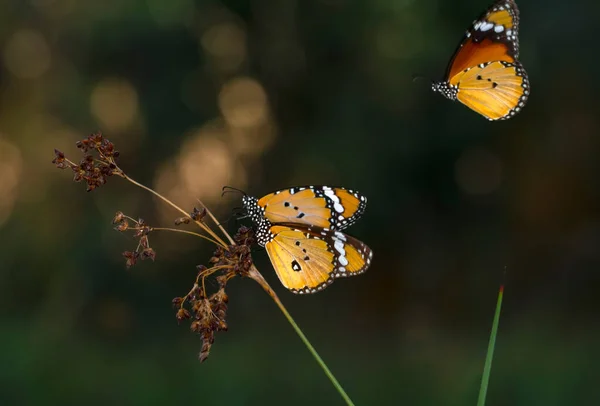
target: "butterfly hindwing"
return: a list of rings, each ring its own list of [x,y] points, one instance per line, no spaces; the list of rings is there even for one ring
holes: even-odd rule
[[[529,84],[527,74],[518,60],[519,48],[518,40],[519,12],[514,0],[498,0],[475,21],[466,33],[449,63],[444,80],[433,85],[434,90],[439,91],[450,100],[457,100],[490,120],[508,119],[521,110],[529,96]]]
[[[345,229],[356,221],[364,212],[366,205],[366,197],[355,191],[338,187],[318,186],[306,186],[304,187],[296,187],[271,193],[258,200],[257,205],[262,208],[264,217],[272,223],[278,223],[287,222],[340,230]]]
[[[370,264],[372,257],[372,250],[362,242],[339,231],[319,227],[285,223],[272,225],[269,230],[270,236],[269,240],[265,245],[269,257],[282,284],[294,293],[312,293],[320,291],[329,285],[336,278],[356,275],[366,271]]]
[[[519,112],[524,105],[528,92],[528,79],[520,63],[511,63],[495,61],[470,69],[462,78],[460,82],[460,90],[457,95],[457,99],[475,111],[491,119],[498,119],[511,116]]]

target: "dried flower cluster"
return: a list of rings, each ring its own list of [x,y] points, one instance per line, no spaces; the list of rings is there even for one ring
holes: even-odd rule
[[[209,262],[213,265],[209,268],[203,265],[197,265],[198,273],[194,285],[186,296],[174,298],[172,302],[177,311],[176,316],[179,321],[187,319],[192,319],[190,329],[201,336],[203,343],[199,356],[201,362],[207,359],[214,340],[215,333],[219,331],[227,331],[228,327],[226,319],[228,296],[225,291],[227,283],[230,279],[236,276],[247,276],[252,264],[252,260],[249,249],[254,242],[253,230],[242,226],[234,237],[235,244],[230,245],[225,248],[218,246]],[[215,276],[218,286],[218,291],[210,295],[207,294],[205,286],[205,278],[211,275]]]
[[[192,221],[202,221],[206,215],[208,213],[207,212],[206,208],[198,209],[194,207],[193,212],[188,215],[189,216],[177,218],[175,221],[175,225],[188,224]]]
[[[210,268],[203,265],[196,266],[198,271],[193,287],[185,296],[174,298],[172,302],[176,310],[176,317],[178,321],[190,319],[192,331],[200,335],[203,342],[199,358],[203,362],[208,356],[217,331],[226,331],[228,327],[226,319],[228,296],[225,291],[227,282],[235,276],[248,276],[253,264],[251,254],[251,247],[255,241],[252,229],[242,226],[233,238],[234,244],[225,244],[206,223],[205,218],[209,212],[206,208],[194,208],[192,212],[175,220],[175,226],[196,223],[208,236],[188,231],[169,228],[150,227],[143,219],[135,219],[119,211],[112,220],[116,230],[120,232],[132,232],[138,243],[135,250],[123,252],[127,268],[134,266],[138,261],[148,259],[155,260],[156,253],[149,243],[149,233],[160,231],[180,232],[200,236],[214,242],[218,246],[209,260]],[[60,169],[71,168],[75,174],[73,181],[78,182],[85,180],[88,192],[106,183],[108,176],[117,175],[157,195],[154,191],[132,180],[117,166],[116,159],[119,155],[113,144],[99,133],[95,133],[76,143],[84,155],[78,165],[69,159],[61,151],[55,150],[55,157],[52,162]],[[205,280],[209,277],[215,278],[219,289],[211,294],[207,293]],[[163,198],[174,207],[175,205]]]
[[[134,238],[138,239],[138,245],[134,251],[125,251],[123,254],[126,260],[126,267],[129,268],[136,264],[138,259],[144,260],[147,259],[155,260],[156,252],[150,247],[148,235],[153,229],[144,222],[141,218],[137,220],[125,215],[120,211],[116,213],[112,223],[116,225],[115,229],[121,232],[130,231],[134,231]],[[133,224],[129,224],[131,220]]]
[[[107,182],[107,178],[113,175],[123,176],[122,172],[117,166],[115,161],[119,156],[119,152],[115,150],[114,145],[100,133],[90,134],[86,139],[77,142],[76,145],[84,154],[78,165],[66,158],[63,152],[55,149],[55,157],[52,162],[57,168],[62,169],[70,168],[74,173],[73,181],[78,182],[84,180],[87,184],[87,192],[91,191],[103,185]],[[95,153],[96,157],[90,152]]]

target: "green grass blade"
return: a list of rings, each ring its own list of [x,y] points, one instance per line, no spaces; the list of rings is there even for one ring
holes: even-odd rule
[[[502,285],[499,290],[496,308],[489,342],[480,389],[477,406],[484,406],[486,398],[494,351],[500,316],[503,296],[504,286]]]

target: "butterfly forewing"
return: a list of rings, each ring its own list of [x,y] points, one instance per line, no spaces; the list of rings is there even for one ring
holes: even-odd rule
[[[336,278],[359,274],[365,271],[369,267],[372,257],[372,252],[368,246],[356,239],[338,231],[323,228],[314,226],[308,227],[296,224],[277,224],[270,227],[271,238],[265,247],[277,274],[282,284],[295,293],[312,293],[322,290]]]
[[[336,187],[318,186],[308,186],[304,187],[296,187],[271,193],[259,199],[257,203],[264,211],[264,217],[272,223],[279,223],[286,222],[341,230],[351,225],[363,214],[366,206],[366,198],[356,191]]]
[[[495,2],[489,10],[477,19],[468,30],[451,60],[448,66],[445,79],[452,84],[456,84],[455,76],[466,69],[492,61],[503,61],[513,63],[518,56],[518,9],[513,0]]]

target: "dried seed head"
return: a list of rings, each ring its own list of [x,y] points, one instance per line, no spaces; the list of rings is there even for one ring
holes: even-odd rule
[[[202,324],[200,321],[196,320],[193,320],[190,326],[191,331],[195,333],[200,333],[202,330]]]
[[[127,220],[124,220],[114,228],[118,231],[123,232],[129,229],[129,224]]]
[[[114,146],[111,142],[103,138],[101,133],[89,135],[86,139],[77,142],[76,146],[85,154],[77,166],[68,160],[61,151],[55,150],[55,157],[52,162],[60,169],[64,169],[70,167],[74,173],[73,181],[78,182],[85,180],[87,184],[87,191],[91,191],[106,183],[106,179],[116,173],[122,174],[115,163],[116,153]]]
[[[126,267],[129,268],[135,265],[140,254],[136,251],[126,251],[122,254],[126,259]]]
[[[156,257],[156,253],[153,249],[148,247],[143,250],[141,254],[141,259],[143,260],[148,258],[154,261]]]
[[[181,308],[180,308],[177,313],[176,316],[177,320],[180,321],[185,320],[183,319],[188,319],[191,317],[189,312],[187,309]]]
[[[194,207],[193,211],[190,214],[190,216],[193,220],[198,221],[202,220],[205,216],[206,216],[207,212],[206,208],[204,208],[198,209]]]
[[[174,225],[189,224],[191,220],[191,218],[190,217],[180,217],[176,219],[174,223],[176,224]]]
[[[52,161],[52,162],[57,168],[61,169],[65,169],[71,166],[69,164],[66,160],[64,153],[56,149],[54,150],[55,156],[55,157]]]
[[[120,211],[118,211],[115,215],[113,219],[113,224],[117,224],[122,222],[125,218],[124,219],[124,214]]]

